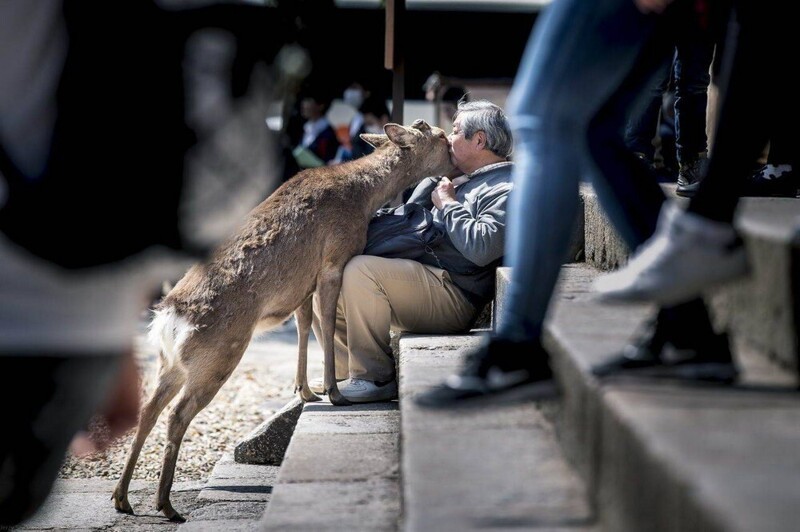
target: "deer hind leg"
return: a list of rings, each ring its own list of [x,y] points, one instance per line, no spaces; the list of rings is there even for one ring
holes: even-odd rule
[[[133,514],[133,510],[128,500],[128,494],[129,484],[142,448],[146,439],[150,433],[162,411],[178,392],[185,381],[185,376],[182,370],[174,364],[167,364],[162,353],[157,384],[151,395],[141,410],[136,433],[127,457],[125,466],[120,479],[114,490],[112,497],[116,511]]]
[[[338,391],[335,375],[335,363],[334,340],[336,320],[337,305],[342,283],[342,268],[330,267],[318,275],[317,290],[320,312],[320,326],[323,338],[321,342],[324,353],[324,387],[331,403],[337,406],[346,406],[352,404]]]
[[[163,512],[170,521],[184,523],[185,519],[172,507],[169,496],[174,477],[176,463],[181,443],[189,424],[200,411],[207,406],[230,376],[241,358],[246,347],[246,341],[237,352],[207,350],[203,355],[182,358],[187,376],[187,380],[182,390],[177,402],[168,419],[167,444],[164,452],[158,490],[156,496],[156,509]],[[183,352],[193,352],[189,346]]]
[[[310,295],[305,302],[295,311],[298,335],[298,354],[297,369],[295,381],[295,391],[304,402],[312,402],[322,400],[310,390],[308,385],[307,370],[307,363],[309,332],[311,328],[313,317],[312,297]]]

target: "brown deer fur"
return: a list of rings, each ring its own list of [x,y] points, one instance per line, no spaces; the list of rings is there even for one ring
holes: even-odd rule
[[[298,363],[295,388],[305,402],[319,399],[308,390],[306,368],[308,337],[312,319],[311,295],[318,292],[325,367],[324,384],[331,401],[337,405],[349,404],[337,389],[334,373],[333,335],[337,302],[344,268],[349,259],[363,250],[368,222],[378,207],[425,176],[447,174],[453,170],[445,133],[419,119],[409,128],[389,123],[385,128],[386,135],[363,135],[377,150],[372,154],[350,163],[305,170],[296,175],[252,211],[242,228],[213,254],[209,262],[193,266],[158,306],[150,333],[160,344],[160,360],[157,386],[141,410],[137,431],[122,474],[113,495],[116,510],[133,513],[127,497],[128,487],[141,449],[162,410],[178,394],[178,400],[168,419],[168,442],[165,448],[157,496],[157,508],[173,521],[182,521],[169,499],[179,446],[191,420],[208,404],[233,372],[254,334],[279,325],[295,312],[298,331]]]

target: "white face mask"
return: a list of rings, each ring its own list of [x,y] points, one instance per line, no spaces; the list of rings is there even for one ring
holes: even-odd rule
[[[344,91],[343,97],[343,101],[355,109],[358,110],[362,104],[364,99],[364,94],[360,89],[354,88],[349,88]]]
[[[382,134],[384,133],[384,129],[380,126],[376,125],[366,125],[365,127],[365,131],[366,133],[375,134]]]

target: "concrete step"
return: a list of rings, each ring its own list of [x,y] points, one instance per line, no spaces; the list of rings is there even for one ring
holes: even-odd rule
[[[260,522],[261,530],[282,530],[313,531],[334,530],[387,531],[397,530],[400,517],[399,456],[399,410],[396,402],[336,407],[325,401],[305,404],[285,456],[266,511]]]
[[[782,370],[744,347],[737,345],[737,358],[744,371],[743,384],[729,387],[661,383],[640,379],[613,379],[600,384],[587,370],[616,353],[654,309],[648,306],[613,307],[601,306],[590,300],[589,286],[597,271],[582,264],[563,267],[559,294],[547,323],[545,344],[552,356],[562,390],[562,404],[556,416],[560,441],[566,453],[586,480],[604,526],[613,531],[682,531],[686,530],[767,531],[797,530],[800,514],[800,400],[793,373]]]
[[[230,531],[254,531],[259,529],[260,520],[269,501],[279,470],[279,466],[265,465],[239,464],[234,461],[233,452],[227,452],[215,466],[208,480],[198,495],[198,505],[202,505],[196,510],[192,511],[187,522],[178,527],[178,532],[193,532],[223,530]]]
[[[411,531],[505,530],[587,531],[596,529],[583,484],[562,456],[550,424],[544,417],[539,405],[534,403],[478,409],[439,411],[419,408],[410,399],[415,394],[435,384],[459,366],[466,351],[478,342],[479,336],[436,336],[402,335],[399,349],[399,374],[402,433],[403,529]]]
[[[798,369],[800,322],[800,302],[792,300],[800,298],[800,200],[787,198],[743,198],[737,212],[736,225],[745,242],[752,271],[748,279],[736,282],[714,291],[712,301],[716,324],[731,331],[735,338],[750,344],[753,348],[788,368]],[[602,269],[614,268],[627,260],[628,251],[605,216],[591,187],[583,185],[581,192],[585,208],[585,256],[588,263]],[[674,186],[664,189],[674,197]]]

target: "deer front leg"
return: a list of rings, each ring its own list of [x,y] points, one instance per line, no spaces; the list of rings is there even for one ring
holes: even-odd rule
[[[320,310],[320,326],[323,338],[322,344],[324,353],[324,387],[331,403],[337,406],[347,406],[351,404],[338,390],[335,375],[335,365],[334,340],[337,304],[342,282],[343,267],[336,267],[332,266],[320,273],[317,282],[317,291]]]
[[[298,394],[302,401],[307,402],[313,402],[322,400],[309,389],[307,375],[307,357],[309,333],[313,318],[313,314],[312,297],[310,295],[307,300],[295,311],[295,316],[297,324],[298,338],[298,357],[294,391]]]

